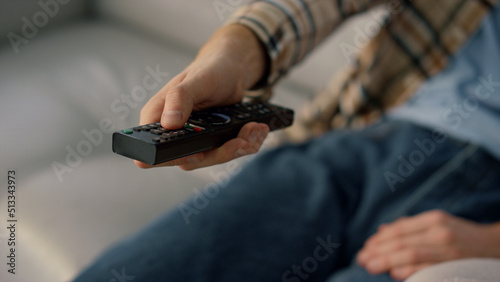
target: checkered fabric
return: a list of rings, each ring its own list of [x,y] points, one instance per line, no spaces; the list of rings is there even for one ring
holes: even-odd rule
[[[353,62],[340,71],[325,88],[319,91],[315,98],[302,109],[294,125],[287,133],[291,140],[300,141],[320,134],[328,130],[349,127],[361,127],[378,119],[386,110],[407,100],[426,79],[440,72],[446,66],[449,59],[471,36],[478,28],[482,20],[499,0],[305,0],[264,0],[252,2],[236,11],[226,24],[238,23],[247,26],[257,35],[267,50],[270,58],[269,75],[260,87],[263,91],[260,98],[268,99],[273,85],[295,65],[301,61],[321,42],[351,16],[365,12],[375,7],[380,7],[385,10],[385,17],[377,33],[357,55]]]

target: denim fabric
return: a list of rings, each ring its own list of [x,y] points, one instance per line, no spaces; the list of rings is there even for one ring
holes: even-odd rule
[[[354,262],[355,255],[367,238],[374,233],[380,224],[393,221],[401,216],[411,216],[430,209],[439,209],[480,222],[500,221],[500,163],[475,145],[453,140],[406,122],[394,121],[383,121],[364,130],[333,132],[304,144],[288,145],[263,153],[250,163],[212,198],[197,214],[190,217],[188,225],[179,209],[175,209],[160,217],[147,228],[115,245],[81,273],[75,281],[232,281],[317,281],[340,282],[392,281],[388,274],[371,276]],[[194,206],[192,198],[185,202],[185,206]]]

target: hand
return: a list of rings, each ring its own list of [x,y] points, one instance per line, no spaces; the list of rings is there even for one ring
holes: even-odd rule
[[[377,274],[389,272],[392,278],[398,280],[404,280],[417,271],[436,263],[456,259],[474,257],[500,257],[500,230],[498,224],[479,224],[450,215],[442,211],[434,210],[411,217],[404,217],[390,224],[381,225],[376,233],[367,240],[357,256],[357,262],[372,274]]]
[[[243,26],[235,24],[221,28],[205,45],[194,60],[186,69],[171,80],[154,96],[146,103],[141,112],[140,124],[146,124],[161,121],[162,126],[167,129],[177,129],[183,126],[192,111],[210,107],[235,103],[241,101],[245,91],[258,81],[265,71],[266,55],[257,38],[250,30]],[[254,123],[247,123],[241,130],[236,138],[227,142],[218,148],[160,164],[155,166],[171,166],[178,165],[183,169],[189,170],[225,162],[240,156],[257,152],[262,144],[269,131],[269,127],[263,124]],[[142,168],[154,167],[135,160],[136,165]]]

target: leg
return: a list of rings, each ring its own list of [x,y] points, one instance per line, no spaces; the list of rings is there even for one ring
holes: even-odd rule
[[[396,138],[387,139],[387,145],[386,150],[380,150],[386,157],[379,163],[377,168],[372,168],[371,173],[363,172],[364,178],[372,180],[363,184],[361,201],[347,226],[346,234],[351,240],[346,241],[347,253],[342,257],[350,262],[343,268],[338,270],[329,278],[328,282],[385,281],[393,281],[388,274],[372,276],[354,262],[354,257],[368,236],[376,232],[377,228],[380,224],[393,221],[402,216],[412,216],[431,209],[440,209],[452,214],[478,222],[496,222],[500,220],[500,194],[498,190],[500,162],[476,145],[456,141],[451,138],[433,138],[432,132],[425,130],[418,130],[411,135],[411,142],[407,142],[402,150],[397,143],[390,142]],[[374,136],[379,133],[367,129],[366,134]]]
[[[472,205],[460,206],[463,189],[455,188],[479,182],[485,170],[477,168],[477,163],[485,160],[484,154],[472,146],[451,140],[429,146],[428,140],[433,133],[405,123],[391,122],[376,125],[361,131],[339,132],[329,134],[305,144],[294,146],[290,145],[261,155],[219,192],[199,214],[190,218],[189,225],[178,210],[173,211],[140,233],[121,243],[106,253],[83,273],[76,281],[94,281],[113,278],[111,271],[125,268],[128,275],[135,276],[134,281],[151,280],[190,281],[325,281],[330,273],[336,272],[335,282],[356,281],[360,277],[375,281],[393,281],[386,275],[373,278],[353,263],[354,256],[368,236],[374,233],[378,225],[404,215],[412,215],[431,208],[441,208],[456,214],[461,213],[481,218],[498,198],[488,196],[489,204],[471,214],[466,211]],[[402,181],[392,182],[387,179],[387,172],[397,173]],[[414,162],[412,170],[406,163],[406,170],[398,170],[411,155]],[[416,155],[425,157],[416,164]],[[420,154],[412,153],[418,149],[425,151]],[[463,179],[455,180],[457,175],[462,175]],[[418,144],[427,144],[424,150]],[[463,170],[470,171],[465,176]],[[496,176],[490,172],[489,178]]]
[[[188,222],[179,210],[172,211],[141,232],[112,248],[86,270],[76,281],[109,281],[122,272],[138,281],[295,281],[309,278],[313,281],[322,281],[328,276],[337,263],[343,228],[348,219],[345,210],[356,193],[344,190],[357,185],[344,185],[351,181],[357,182],[356,174],[348,175],[350,165],[362,166],[353,162],[345,166],[338,165],[338,172],[332,171],[328,164],[327,152],[336,151],[333,156],[337,157],[343,154],[341,150],[329,150],[340,136],[347,139],[351,134],[332,135],[301,146],[287,146],[261,155],[219,191],[217,197],[210,199],[208,205],[190,217]],[[184,205],[193,208],[193,201],[189,200]],[[338,180],[341,172],[345,173],[342,180]]]

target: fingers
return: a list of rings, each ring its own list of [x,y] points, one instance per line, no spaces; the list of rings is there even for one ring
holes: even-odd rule
[[[268,125],[252,122],[245,125],[240,131],[237,137],[227,142],[218,148],[204,152],[205,156],[203,159],[195,163],[188,163],[180,165],[181,168],[185,170],[190,170],[227,162],[242,156],[257,153],[269,132],[269,128]]]
[[[407,248],[384,255],[375,257],[369,260],[364,266],[367,270],[369,272],[373,274],[378,274],[390,271],[397,268],[401,268],[409,266],[414,266],[424,264],[430,264],[449,260],[456,259],[455,253],[445,246],[433,246],[427,245],[425,246],[420,246],[416,248],[413,247]]]
[[[365,245],[377,245],[385,241],[392,240],[395,238],[401,237],[416,233],[422,232],[434,226],[441,224],[445,224],[451,220],[451,216],[442,211],[436,210],[425,212],[412,217],[403,217],[390,224],[385,224],[381,226],[376,234],[368,239]]]
[[[413,265],[409,265],[395,268],[390,271],[390,274],[393,279],[401,281],[406,279],[418,271],[423,269],[432,265],[431,263],[423,263],[421,264]]]
[[[141,162],[136,160],[135,163],[139,168],[146,168],[170,166],[178,166],[185,170],[190,170],[222,163],[226,162],[245,155],[256,153],[262,145],[269,132],[269,127],[265,124],[260,124],[255,122],[251,122],[244,125],[235,139],[230,140],[218,148],[206,151],[174,160],[153,166]]]
[[[169,90],[166,94],[165,98],[163,110],[161,117],[161,124],[163,128],[170,129],[177,129],[183,126],[189,117],[194,105],[193,97],[190,93],[194,90],[189,88],[190,85],[185,86],[179,85]]]
[[[432,244],[432,232],[425,232],[420,234],[416,234],[382,242],[376,245],[367,246],[360,251],[357,257],[357,260],[360,265],[365,265],[374,257],[380,256],[397,252],[398,251],[409,248],[419,246]]]
[[[404,279],[408,276],[425,265],[457,258],[461,257],[461,253],[454,245],[457,238],[456,230],[453,228],[457,223],[454,217],[442,211],[433,210],[411,217],[401,218],[392,223],[381,225],[376,234],[369,238],[356,257],[358,264],[364,267],[372,274],[378,274],[389,271],[395,279]]]

